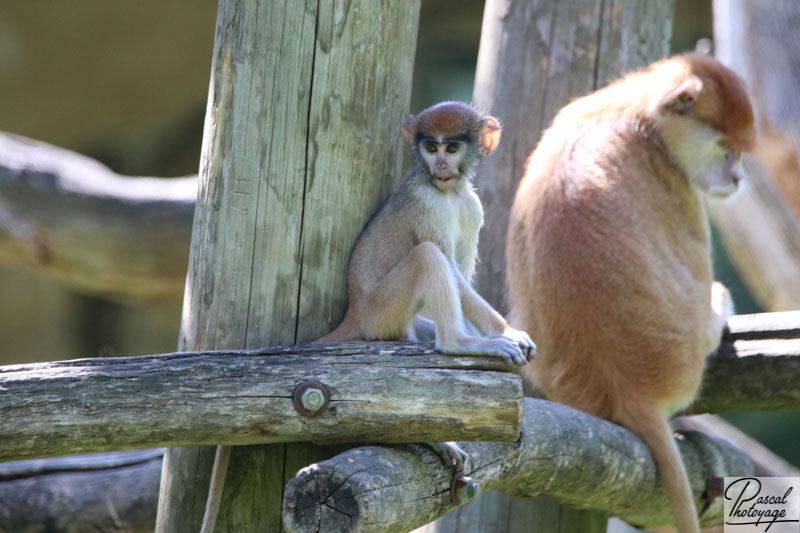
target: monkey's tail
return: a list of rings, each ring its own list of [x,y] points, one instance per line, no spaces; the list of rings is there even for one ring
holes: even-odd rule
[[[672,431],[667,420],[655,406],[640,404],[628,410],[624,419],[620,418],[620,422],[642,438],[648,446],[652,454],[670,502],[678,533],[699,533],[699,522],[691,486]]]
[[[363,335],[354,317],[355,313],[351,313],[351,309],[348,310],[341,324],[331,332],[313,342],[343,342],[359,340],[363,340]]]

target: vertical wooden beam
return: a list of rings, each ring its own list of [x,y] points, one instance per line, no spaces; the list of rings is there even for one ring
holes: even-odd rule
[[[345,303],[345,272],[350,249],[363,224],[400,175],[403,152],[397,125],[408,109],[420,0],[388,3],[365,0],[302,0],[284,3],[267,0],[221,0],[219,5],[196,210],[179,345],[180,350],[247,348],[312,340],[330,330],[342,316]],[[311,445],[289,445],[234,447],[216,531],[269,532],[282,530],[280,509],[285,481],[298,469],[320,459],[321,450]],[[165,457],[156,531],[197,533],[202,519],[215,449],[189,447],[170,449]]]
[[[486,213],[486,224],[481,236],[476,284],[480,293],[501,312],[507,312],[504,283],[505,261],[505,235],[510,207],[526,160],[557,111],[572,99],[600,87],[625,72],[645,65],[668,54],[674,1],[648,2],[625,0],[486,0],[473,98],[477,105],[489,111],[500,120],[503,127],[503,138],[497,153],[482,163],[477,185]]]
[[[486,225],[482,234],[476,284],[479,292],[502,313],[507,311],[504,280],[505,264],[505,236],[509,210],[526,160],[557,111],[573,98],[588,93],[628,70],[643,66],[668,54],[674,1],[646,2],[619,0],[486,0],[473,98],[476,104],[499,118],[503,126],[503,140],[497,154],[485,161],[479,175],[478,188],[486,213]],[[574,509],[550,499],[519,500],[494,492],[480,497],[421,530],[427,532],[465,533],[474,531],[543,532],[577,531],[592,533],[606,531],[607,517],[600,513]]]
[[[800,4],[790,0],[763,2],[740,0],[713,1],[715,53],[718,59],[731,68],[744,79],[751,97],[757,122],[757,138],[754,153],[744,159],[747,177],[741,191],[725,202],[712,204],[711,214],[728,254],[753,296],[764,309],[774,311],[797,309],[800,304],[800,103],[797,98],[797,88],[800,83],[800,40],[796,34],[800,13]]]

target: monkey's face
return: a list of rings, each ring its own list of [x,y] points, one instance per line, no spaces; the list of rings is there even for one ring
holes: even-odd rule
[[[673,117],[661,128],[664,139],[673,155],[694,187],[716,198],[725,198],[735,193],[745,174],[740,161],[741,152],[730,147],[723,136],[711,126],[701,121],[688,117]]]
[[[433,184],[440,190],[445,192],[452,189],[461,177],[461,168],[466,152],[466,146],[464,142],[456,140],[434,139],[424,139],[419,144],[419,152],[430,174]]]

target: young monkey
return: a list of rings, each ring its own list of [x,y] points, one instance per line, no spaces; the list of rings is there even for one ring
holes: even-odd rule
[[[712,279],[710,238],[703,193],[723,197],[735,191],[741,178],[739,157],[754,141],[753,112],[744,88],[735,75],[712,58],[690,55],[663,60],[562,108],[530,157],[513,205],[508,233],[507,270],[512,323],[529,331],[538,340],[539,354],[525,372],[550,399],[621,424],[641,436],[650,449],[669,497],[679,533],[700,531],[690,484],[667,419],[693,401],[700,385],[705,357],[718,346],[725,322],[732,310],[727,289]]]
[[[349,307],[341,325],[318,342],[358,340],[394,340],[399,339],[428,340],[434,328],[436,347],[446,354],[486,354],[500,357],[510,364],[523,365],[535,352],[535,346],[526,333],[512,328],[469,284],[476,263],[478,234],[483,222],[482,205],[471,184],[478,160],[492,153],[499,141],[501,130],[496,119],[459,102],[444,102],[402,120],[401,132],[413,159],[413,166],[369,221],[354,245],[348,272]]]
[[[470,285],[476,261],[478,234],[483,222],[482,205],[471,184],[478,161],[492,153],[500,139],[501,129],[496,119],[459,102],[443,102],[402,120],[401,132],[413,159],[413,165],[402,180],[369,221],[354,245],[348,272],[348,309],[341,325],[318,342],[360,340],[435,339],[437,349],[446,354],[486,354],[501,357],[509,364],[523,365],[535,354],[536,348],[527,333],[512,328]],[[468,457],[455,443],[428,443],[447,462],[463,465]]]

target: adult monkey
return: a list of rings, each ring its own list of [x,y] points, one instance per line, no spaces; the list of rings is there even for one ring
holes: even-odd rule
[[[700,530],[691,488],[667,418],[690,404],[698,391],[706,356],[718,346],[726,319],[733,312],[727,289],[712,279],[710,234],[703,194],[721,197],[734,193],[741,178],[740,153],[752,145],[754,134],[752,107],[741,83],[733,73],[710,57],[687,55],[664,60],[569,104],[561,110],[529,159],[512,208],[507,237],[507,277],[512,324],[532,333],[539,343],[539,355],[526,369],[526,375],[551,399],[621,424],[641,436],[650,448],[669,497],[679,533],[692,533]]]

